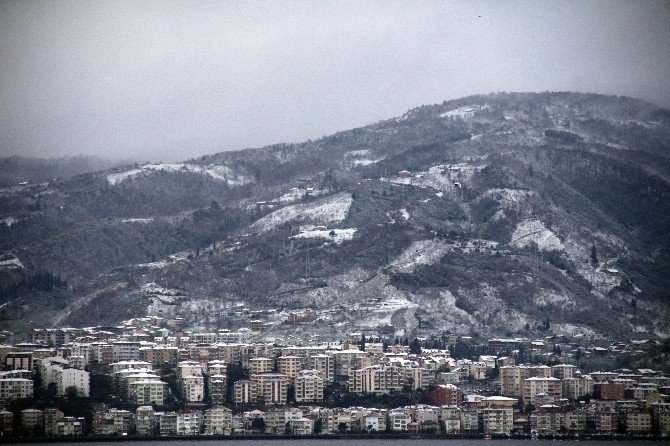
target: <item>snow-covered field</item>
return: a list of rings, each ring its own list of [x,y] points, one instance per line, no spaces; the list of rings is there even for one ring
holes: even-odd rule
[[[564,246],[560,239],[538,219],[528,219],[519,223],[512,235],[511,244],[518,247],[525,247],[534,241],[540,250],[547,251],[562,251]]]
[[[145,224],[154,221],[154,218],[128,218],[120,220],[123,223],[134,223]]]
[[[480,169],[486,166],[482,164],[474,164],[461,163],[452,165],[438,165],[430,167],[428,170],[416,172],[410,177],[396,177],[385,180],[396,184],[411,185],[419,187],[433,189],[441,193],[453,191],[457,189],[459,185],[470,180],[475,172]]]
[[[460,250],[466,253],[472,252],[476,250],[493,253],[498,247],[498,243],[490,240],[474,239],[466,242],[458,243],[448,243],[438,240],[420,240],[414,242],[393,261],[389,265],[394,271],[407,273],[413,272],[417,266],[435,264],[448,252],[456,250]]]
[[[473,117],[476,112],[483,109],[490,108],[486,105],[484,106],[466,106],[450,110],[440,114],[439,116],[443,118],[450,118],[455,117],[464,119]]]
[[[234,171],[230,167],[223,165],[208,165],[204,166],[191,164],[179,163],[164,163],[160,164],[146,164],[137,169],[132,169],[122,172],[115,173],[107,175],[107,180],[110,185],[115,185],[129,178],[140,174],[144,172],[157,171],[161,171],[172,172],[179,171],[197,173],[210,176],[215,179],[227,182],[230,185],[241,185],[253,182],[252,178]]]
[[[181,294],[179,290],[165,288],[152,282],[153,283],[147,283],[142,285],[141,289],[148,294],[158,295],[165,296],[177,296]]]
[[[439,261],[442,256],[449,250],[449,246],[443,242],[435,240],[422,240],[414,242],[389,265],[398,272],[404,272],[406,273],[413,272],[416,267],[420,265],[424,265],[433,264]]]
[[[386,285],[383,290],[384,299],[372,308],[365,309],[362,313],[362,318],[355,322],[355,326],[363,328],[374,328],[382,326],[394,325],[396,328],[396,334],[401,335],[405,333],[410,327],[407,326],[407,319],[412,320],[414,311],[418,308],[417,304],[408,299],[404,293],[391,286]],[[407,312],[409,317],[405,318]]]
[[[141,268],[143,267],[153,269],[159,269],[164,268],[170,265],[172,263],[166,260],[160,260],[160,261],[138,264],[136,266]]]
[[[329,189],[314,189],[300,188],[294,187],[286,193],[280,196],[276,201],[277,201],[283,204],[290,204],[301,200],[307,196],[314,197],[325,195],[330,192]]]
[[[344,156],[345,161],[354,166],[363,166],[373,164],[383,160],[384,157],[373,158],[369,150],[365,149],[366,150],[358,150],[347,152]]]
[[[373,158],[375,159],[368,158],[354,159],[351,163],[355,166],[364,166],[374,164],[383,160],[384,158],[382,157],[380,158]]]
[[[606,293],[621,283],[621,278],[615,269],[609,268],[605,264],[601,264],[597,267],[593,266],[590,261],[590,244],[577,238],[571,237],[567,237],[564,244],[566,256],[576,265],[577,273],[589,282],[593,286],[595,290],[602,293]]]
[[[310,223],[326,225],[339,222],[345,219],[353,200],[350,193],[339,193],[310,203],[291,205],[285,207],[277,210],[255,222],[251,227],[252,230],[260,232],[268,231],[287,222],[298,219],[303,219]]]
[[[518,209],[521,204],[534,194],[532,192],[524,190],[504,188],[499,188],[497,189],[490,189],[480,195],[477,200],[484,198],[491,198],[497,201],[502,209],[507,209],[514,210]]]
[[[569,307],[575,307],[577,303],[572,300],[571,296],[561,293],[554,292],[550,290],[543,289],[535,295],[535,303],[539,306],[557,305],[564,308]]]
[[[442,290],[437,294],[423,295],[419,294],[414,297],[415,301],[419,304],[420,308],[427,312],[437,316],[442,329],[460,332],[471,332],[473,328],[479,328],[477,320],[467,312],[456,306],[456,298],[449,290]]]
[[[345,241],[351,240],[357,230],[356,228],[347,228],[345,229],[315,229],[303,231],[292,237],[297,238],[321,238],[330,240],[336,244],[340,244]]]
[[[122,181],[139,174],[143,171],[140,169],[132,169],[125,171],[111,174],[107,175],[107,180],[110,185],[115,185]]]
[[[417,173],[412,179],[412,184],[421,187],[431,188],[438,191],[450,191],[454,190],[456,180],[448,173],[449,166],[434,166],[425,171]]]
[[[583,336],[589,338],[593,338],[597,337],[597,333],[592,329],[586,326],[567,323],[562,323],[554,322],[551,327],[553,332],[559,335],[564,335],[573,337],[577,335]]]

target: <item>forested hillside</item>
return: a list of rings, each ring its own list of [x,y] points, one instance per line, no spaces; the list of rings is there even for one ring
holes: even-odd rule
[[[148,313],[185,318],[193,329],[238,328],[261,316],[266,322],[265,339],[296,330],[284,322],[289,311],[311,310],[302,335],[334,337],[355,330],[401,336],[454,332],[511,336],[552,332],[600,336],[657,338],[670,336],[670,111],[629,98],[573,93],[505,93],[470,97],[412,109],[400,117],[303,143],[220,153],[175,164],[131,164],[63,179],[10,187],[0,191],[0,327],[21,330],[29,326],[90,325]]]

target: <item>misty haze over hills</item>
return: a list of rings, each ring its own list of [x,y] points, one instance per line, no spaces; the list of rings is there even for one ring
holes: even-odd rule
[[[37,183],[59,179],[66,179],[79,174],[107,169],[118,165],[130,163],[130,160],[116,160],[92,156],[80,156],[44,159],[16,156],[5,158],[0,158],[0,187],[8,187],[26,182],[31,183]]]
[[[572,93],[512,93],[475,96],[416,108],[396,118],[300,144],[280,144],[260,149],[218,153],[174,164],[131,164],[43,184],[30,184],[1,190],[0,205],[2,264],[0,327],[21,331],[31,327],[110,323],[145,314],[184,318],[193,330],[244,327],[253,316],[245,307],[268,312],[263,339],[279,339],[293,329],[283,324],[287,312],[310,308],[315,318],[300,329],[304,335],[334,339],[356,329],[383,335],[413,336],[444,332],[532,336],[542,332],[548,316],[553,333],[638,338],[668,337],[670,242],[667,230],[670,217],[670,111],[632,98]]]
[[[412,106],[474,94],[501,91],[580,91],[637,97],[664,107],[670,107],[670,9],[667,2],[591,1],[563,2],[354,2],[132,2],[33,2],[0,2],[0,152],[0,156],[17,155],[43,157],[82,155],[172,162],[216,152],[312,139],[400,114]]]

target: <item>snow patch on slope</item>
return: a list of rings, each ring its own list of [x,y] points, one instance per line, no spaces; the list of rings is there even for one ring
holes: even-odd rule
[[[449,165],[447,164],[432,166],[427,170],[414,173],[411,177],[396,177],[385,180],[392,183],[406,185],[412,185],[418,187],[434,189],[440,193],[454,191],[458,188],[465,182],[469,181],[477,170],[486,166],[483,164],[476,164],[461,163]]]
[[[20,221],[20,220],[14,217],[10,216],[8,217],[6,217],[0,220],[0,224],[3,224],[8,227],[12,227],[12,226]]]
[[[465,106],[450,110],[449,110],[438,115],[442,118],[462,118],[460,119],[472,118],[477,111],[491,107],[487,104],[483,106]]]
[[[292,237],[297,238],[320,238],[327,239],[332,241],[336,244],[340,244],[345,241],[352,239],[354,235],[357,230],[356,228],[348,228],[344,229],[331,229],[333,230],[325,229],[316,229],[303,231]]]
[[[442,256],[449,250],[449,245],[443,242],[435,240],[421,240],[415,242],[395,259],[390,265],[395,271],[408,273],[413,272],[416,267],[420,265],[426,265],[433,264],[439,261]]]
[[[311,203],[291,205],[285,207],[277,210],[255,222],[250,229],[261,232],[268,231],[292,220],[303,219],[312,223],[319,223],[323,224],[336,223],[345,219],[347,215],[353,200],[350,193],[340,193],[324,198]]]
[[[417,302],[422,310],[429,314],[437,316],[435,323],[439,322],[441,328],[453,331],[466,333],[471,332],[473,328],[478,328],[478,322],[474,317],[456,305],[456,297],[448,290],[440,290],[437,295],[433,294],[418,294],[414,296],[414,301]]]
[[[537,306],[546,307],[551,305],[560,306],[564,308],[569,306],[570,307],[576,307],[576,302],[568,295],[559,293],[549,290],[541,289],[537,294],[534,299]]]
[[[344,155],[345,161],[349,163],[353,166],[363,166],[373,164],[383,160],[385,157],[372,158],[370,150],[364,149],[366,150],[356,150],[348,152]]]
[[[530,197],[534,195],[534,193],[529,191],[516,189],[502,188],[497,188],[488,190],[482,194],[478,199],[485,198],[491,198],[497,201],[503,209],[518,209],[521,204]]]
[[[136,223],[143,224],[150,223],[154,221],[154,218],[126,218],[121,220],[122,223]]]
[[[570,237],[565,240],[565,251],[567,256],[576,266],[577,273],[590,283],[596,290],[602,293],[606,293],[621,283],[621,277],[616,273],[609,272],[607,265],[616,259],[613,259],[601,264],[597,267],[593,266],[590,261],[590,244],[582,240]],[[624,243],[617,238],[613,236],[611,238],[612,242],[617,242],[622,244]],[[621,251],[625,253],[625,245]]]
[[[308,196],[313,197],[321,196],[329,193],[329,189],[300,188],[295,187],[290,190],[286,193],[280,196],[276,201],[277,201],[283,204],[289,204],[294,202],[299,201]]]
[[[371,158],[355,159],[351,163],[355,166],[365,166],[369,165],[374,164],[383,160],[384,159],[382,156],[381,158],[369,159]]]
[[[434,264],[438,262],[446,253],[458,250],[466,253],[477,252],[492,254],[498,250],[498,243],[494,241],[481,239],[474,239],[466,242],[456,243],[448,243],[438,240],[423,240],[415,241],[392,262],[388,266],[396,272],[410,273],[414,271],[417,266]]]
[[[3,256],[0,260],[0,268],[9,269],[22,269],[25,267],[24,266],[20,260],[16,257]]]
[[[132,169],[125,171],[111,174],[107,175],[107,180],[110,185],[115,185],[124,180],[130,177],[141,173],[143,171],[140,169]]]
[[[528,246],[531,242],[535,242],[540,250],[547,251],[560,251],[564,249],[564,246],[560,239],[538,219],[529,219],[523,221],[518,224],[512,236],[511,244],[520,248]]]
[[[207,175],[217,180],[225,181],[230,185],[243,185],[254,181],[250,177],[240,174],[229,167],[224,165],[205,165],[207,166],[181,163],[162,163],[160,164],[146,164],[137,169],[132,169],[122,172],[115,173],[107,175],[107,180],[110,185],[115,185],[129,178],[145,172],[156,171],[174,172],[179,171],[195,173]]]
[[[594,338],[598,335],[594,330],[586,326],[567,323],[554,322],[551,326],[553,332],[558,335],[563,335],[571,337],[578,335],[583,336],[589,338]]]
[[[180,291],[163,287],[155,283],[151,282],[152,283],[148,283],[141,285],[141,290],[148,294],[154,295],[167,296],[178,296],[182,294]]]
[[[406,318],[405,314],[413,315],[413,311],[419,306],[407,298],[407,294],[387,284],[383,289],[383,294],[384,298],[372,308],[368,308],[363,311],[363,318],[355,324],[363,328],[376,328],[382,326],[394,325],[396,328],[396,334],[404,333],[409,327],[407,327],[407,319],[411,320],[414,316]]]

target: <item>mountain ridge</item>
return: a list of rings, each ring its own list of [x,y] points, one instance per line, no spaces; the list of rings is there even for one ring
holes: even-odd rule
[[[670,111],[629,98],[576,93],[510,93],[474,96],[413,109],[400,116],[312,141],[213,154],[174,164],[131,165],[44,185],[33,185],[3,193],[0,208],[3,221],[10,217],[17,221],[0,227],[7,266],[1,274],[15,289],[2,291],[0,325],[20,331],[29,328],[25,316],[39,325],[111,323],[144,313],[183,317],[196,329],[244,327],[255,314],[245,307],[261,308],[268,328],[260,335],[270,340],[296,330],[283,322],[290,311],[312,310],[317,315],[300,328],[308,336],[343,335],[354,329],[389,335],[428,335],[445,331],[503,335],[540,335],[547,315],[555,332],[590,336],[667,337],[668,292],[669,238],[666,230],[670,214]],[[69,283],[46,290],[30,288],[30,272],[45,270]],[[261,220],[274,223],[258,233]]]

